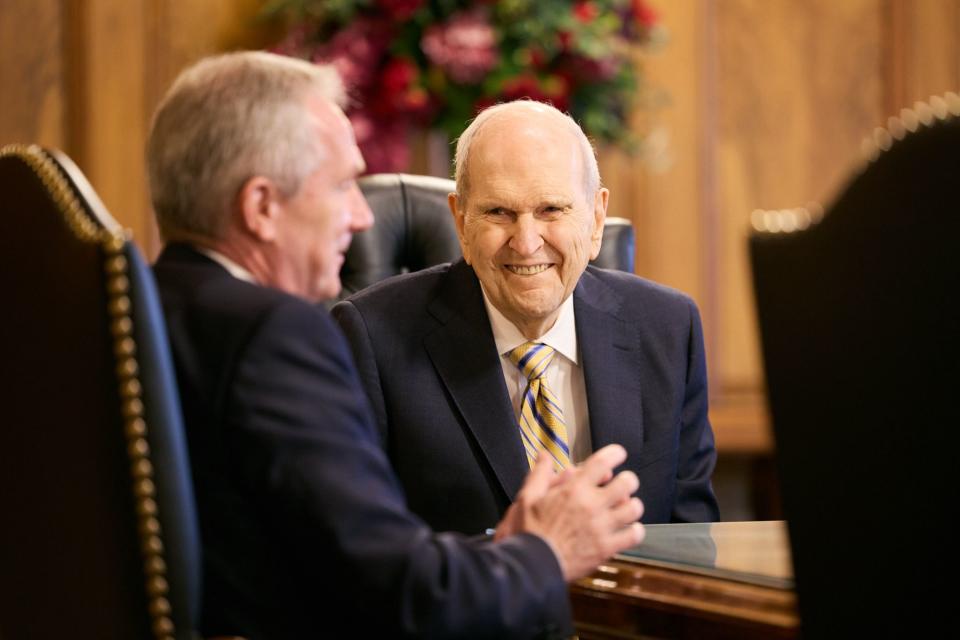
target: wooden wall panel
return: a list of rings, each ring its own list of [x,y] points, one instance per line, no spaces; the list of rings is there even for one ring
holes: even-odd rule
[[[174,79],[183,68],[205,56],[232,50],[264,48],[278,37],[277,26],[258,21],[258,12],[263,3],[259,0],[204,0],[200,1],[178,0],[149,0],[142,32],[146,54],[141,118],[147,133],[153,112]],[[141,243],[152,258],[160,251],[160,240],[147,200],[145,211],[147,231],[146,241]]]
[[[121,2],[114,0],[88,0],[84,2],[69,2],[69,48],[67,55],[72,85],[69,153],[82,169],[113,216],[125,227],[129,228],[142,247],[149,246],[151,224],[148,214],[143,156],[146,128],[143,116],[145,56],[143,33],[146,6],[144,0]]]
[[[184,67],[204,56],[231,50],[266,47],[280,36],[277,26],[262,22],[256,17],[263,2],[259,0],[205,0],[201,2],[152,0],[145,32],[149,57],[149,85],[147,89],[147,119],[171,82]]]
[[[857,163],[861,138],[905,105],[960,86],[960,0],[649,0],[660,15],[670,39],[661,52],[641,58],[649,83],[669,97],[663,108],[635,113],[636,125],[651,136],[647,156],[638,158],[601,148],[601,171],[611,191],[611,214],[632,218],[637,228],[637,272],[692,294],[703,314],[711,375],[712,415],[722,451],[769,450],[769,443],[745,242],[750,212],[757,208],[793,207],[814,200],[827,204]],[[264,47],[278,36],[277,26],[258,23],[259,0],[3,0],[0,13],[0,142],[35,141],[62,148],[76,159],[115,216],[130,229],[150,257],[160,249],[147,199],[142,152],[152,111],[178,70],[203,55],[230,49]],[[422,143],[417,156],[431,155]]]
[[[769,450],[770,442],[746,248],[751,210],[799,206],[812,201],[827,205],[858,165],[861,139],[900,107],[958,86],[960,3],[956,0],[863,0],[792,2],[785,0],[665,0],[653,2],[671,36],[666,50],[643,61],[648,78],[667,92],[672,100],[664,110],[643,116],[660,140],[670,141],[651,164],[605,149],[601,151],[601,167],[612,192],[611,213],[633,218],[638,234],[637,272],[693,294],[703,313],[711,375],[712,415],[721,447],[730,451]]]
[[[704,282],[708,257],[704,241],[703,212],[703,185],[705,145],[709,143],[710,114],[705,109],[704,74],[700,64],[708,43],[708,7],[704,1],[682,2],[657,4],[664,28],[669,32],[669,42],[661,50],[638,57],[646,83],[654,94],[648,98],[656,106],[651,109],[639,109],[634,119],[646,137],[642,153],[635,158],[609,148],[600,149],[601,172],[611,192],[610,214],[633,219],[637,233],[636,273],[682,290],[693,296],[705,312],[709,307]]]
[[[949,91],[960,91],[960,3],[956,0],[887,0],[885,41],[886,65],[884,76],[887,81],[887,99],[884,106],[887,115],[895,114],[902,108],[911,106],[916,100],[926,100],[932,95],[939,95]]]
[[[716,393],[749,391],[760,388],[761,374],[746,248],[750,212],[755,209],[787,208],[829,199],[859,158],[860,140],[882,116],[881,46],[882,4],[877,0],[812,0],[804,3],[727,0],[717,4],[717,108],[719,116],[715,162],[717,177],[718,247],[715,282],[719,302],[713,363],[714,379],[720,383]]]
[[[262,3],[257,0],[4,0],[0,5],[0,131],[0,142],[36,142],[64,150],[78,163],[114,217],[131,230],[140,247],[152,258],[160,248],[148,198],[143,154],[151,113],[172,79],[184,66],[204,55],[232,49],[263,47],[278,35],[275,27],[258,22],[256,17]]]
[[[31,0],[4,0],[0,9],[0,145],[15,142],[38,142],[44,145],[62,148],[65,144],[65,132],[66,82],[62,55],[64,18],[61,6],[56,2],[38,2]]]

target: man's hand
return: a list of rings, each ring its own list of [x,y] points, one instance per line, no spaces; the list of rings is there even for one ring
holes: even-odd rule
[[[609,445],[596,452],[576,468],[553,474],[550,456],[542,454],[526,479],[515,500],[496,529],[495,540],[517,533],[527,532],[539,535],[549,543],[557,556],[565,579],[571,581],[587,575],[601,562],[617,552],[641,543],[645,534],[643,526],[637,521],[644,511],[640,499],[631,496],[640,487],[635,473],[625,471],[613,477],[612,469],[626,459],[626,451],[620,445]]]

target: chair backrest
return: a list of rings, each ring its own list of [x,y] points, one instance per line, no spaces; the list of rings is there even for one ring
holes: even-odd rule
[[[956,477],[960,407],[956,401],[960,379],[960,307],[955,300],[960,291],[960,97],[942,100],[889,131],[878,131],[876,157],[851,183],[819,223],[801,231],[757,233],[750,241],[757,305],[785,513],[788,520],[804,638],[847,637],[935,637],[934,630],[953,625],[952,591],[939,583],[951,580],[957,563],[952,523],[957,513]],[[772,224],[772,229],[796,228],[793,218]]]
[[[5,370],[0,435],[0,636],[7,640],[26,638],[192,638],[198,617],[200,592],[200,547],[182,423],[165,330],[151,274],[135,246],[126,239],[77,168],[64,155],[34,146],[11,145],[0,149],[0,219],[7,231],[0,235],[0,285],[5,299],[0,345]]]
[[[370,230],[357,234],[346,256],[341,273],[343,297],[390,276],[460,259],[461,251],[447,203],[447,195],[456,189],[454,180],[405,174],[376,174],[360,179],[360,186],[374,213],[376,222]],[[634,230],[630,220],[610,217],[606,221],[600,255],[591,263],[596,266],[632,272],[634,267]]]

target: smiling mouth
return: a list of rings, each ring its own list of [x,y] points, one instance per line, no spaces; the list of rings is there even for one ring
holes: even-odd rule
[[[506,269],[517,275],[535,275],[543,272],[552,267],[552,264],[540,264],[536,265],[505,265]]]

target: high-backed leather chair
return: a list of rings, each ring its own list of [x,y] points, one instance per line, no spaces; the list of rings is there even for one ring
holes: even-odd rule
[[[371,229],[355,235],[341,271],[343,297],[390,276],[460,259],[461,252],[452,218],[448,208],[447,195],[455,189],[455,182],[449,179],[405,174],[375,174],[360,179],[360,186],[374,213],[375,223]],[[596,266],[632,272],[634,267],[634,230],[629,220],[611,217],[606,221],[600,255],[591,263]]]
[[[791,542],[804,638],[936,637],[955,625],[952,585],[956,574],[957,458],[960,423],[960,307],[955,300],[960,291],[960,99],[955,94],[903,115],[890,129],[876,131],[874,158],[850,184],[817,225],[792,212],[770,216],[768,231],[752,236],[750,243],[761,336],[783,498]]]
[[[194,504],[179,406],[165,331],[151,274],[137,250],[109,215],[79,170],[63,154],[16,144],[0,149],[0,289],[4,298],[0,343],[4,376],[0,428],[0,634],[4,640],[63,638],[193,638],[200,596],[200,553]]]

